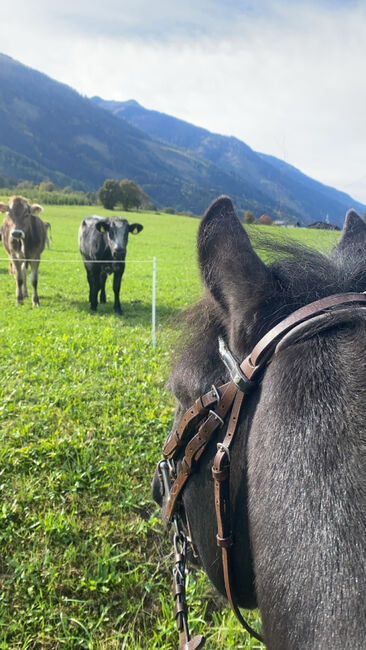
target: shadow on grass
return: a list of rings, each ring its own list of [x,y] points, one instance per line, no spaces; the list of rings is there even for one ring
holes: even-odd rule
[[[76,301],[70,301],[70,305],[78,310],[94,317],[103,316],[107,315],[112,316],[131,325],[139,324],[150,325],[152,321],[152,304],[146,302],[133,300],[129,302],[121,302],[122,315],[115,314],[113,307],[113,300],[104,304],[98,304],[97,312],[92,312],[87,301],[74,300]],[[156,318],[159,324],[163,321],[173,319],[182,311],[180,309],[163,304],[157,304],[156,309]]]

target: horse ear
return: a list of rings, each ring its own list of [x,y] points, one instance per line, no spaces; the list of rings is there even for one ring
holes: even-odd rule
[[[256,291],[259,287],[262,289],[269,275],[269,271],[255,252],[248,237],[235,212],[231,199],[226,196],[221,196],[212,203],[202,218],[198,234],[198,251],[199,261],[202,277],[205,284],[219,304],[226,310],[230,311],[230,306],[245,299],[245,293]]]
[[[343,251],[349,247],[356,248],[354,247],[366,249],[366,224],[356,212],[352,209],[347,212],[340,240],[336,248],[337,251]]]

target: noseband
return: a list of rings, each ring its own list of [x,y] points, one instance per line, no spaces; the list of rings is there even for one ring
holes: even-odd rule
[[[182,528],[179,513],[183,510],[182,493],[187,480],[197,467],[198,462],[214,433],[224,425],[228,415],[228,423],[223,441],[218,443],[212,469],[217,523],[217,544],[221,549],[224,580],[227,597],[236,616],[244,628],[257,639],[263,642],[263,638],[248,625],[241,615],[233,589],[230,551],[234,542],[231,530],[230,503],[230,455],[245,395],[251,392],[258,384],[264,370],[275,354],[299,341],[304,340],[332,327],[349,321],[356,308],[366,310],[366,292],[337,294],[313,302],[295,311],[270,330],[257,344],[240,365],[227,347],[223,340],[219,338],[219,349],[221,357],[231,376],[229,383],[217,382],[210,391],[199,397],[183,416],[176,430],[171,433],[163,448],[163,460],[157,465],[165,502],[161,513],[165,523],[174,525],[175,533],[174,537],[175,559],[174,582],[175,614],[180,636],[180,650],[195,650],[204,646],[205,638],[200,634],[191,639],[188,627],[184,577],[187,542],[192,542]],[[185,444],[185,449],[179,473],[175,465]],[[185,512],[189,536],[191,537],[188,518]]]

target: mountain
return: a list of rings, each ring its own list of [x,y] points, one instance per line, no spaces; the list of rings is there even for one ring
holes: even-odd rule
[[[70,185],[76,189],[97,190],[107,178],[129,178],[140,184],[157,207],[171,206],[177,209],[201,214],[216,196],[223,193],[230,195],[239,210],[250,209],[258,216],[264,212],[307,223],[323,218],[327,214],[333,223],[342,224],[346,209],[353,207],[363,212],[365,208],[342,193],[325,187],[282,162],[255,152],[239,140],[214,134],[170,116],[145,109],[135,102],[106,102],[99,98],[90,99],[81,95],[71,88],[0,53],[0,175],[19,180],[50,180],[59,186]]]
[[[294,167],[274,157],[253,151],[248,145],[234,137],[222,136],[160,112],[146,109],[133,100],[123,102],[103,100],[99,97],[92,97],[94,102],[118,117],[126,120],[132,125],[144,131],[149,135],[192,153],[237,176],[246,184],[266,195],[275,208],[275,213],[291,214],[306,224],[316,220],[323,220],[327,218],[336,225],[342,226],[346,210],[352,207],[363,214],[365,206],[344,193],[323,184],[307,176]]]
[[[27,67],[7,56],[0,55],[0,174],[18,179],[38,180],[43,173],[43,180],[57,180],[77,188],[95,190],[102,185],[106,178],[130,178],[140,184],[153,202],[159,207],[170,205],[179,210],[191,210],[197,214],[202,213],[207,206],[218,194],[229,193],[239,207],[270,211],[275,207],[265,194],[228,172],[192,153],[159,141],[125,121],[116,117],[66,85],[55,81],[43,74]]]

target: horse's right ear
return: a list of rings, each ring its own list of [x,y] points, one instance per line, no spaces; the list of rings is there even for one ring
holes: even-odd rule
[[[350,248],[358,248],[366,250],[366,224],[356,212],[352,209],[347,212],[340,240],[335,250],[342,252]]]
[[[252,292],[263,287],[270,274],[267,268],[255,252],[248,237],[235,212],[231,199],[226,196],[221,196],[213,202],[204,215],[201,222],[198,234],[198,251],[199,261],[202,277],[205,284],[219,304],[227,311],[231,312],[233,306],[243,301],[246,292]]]

